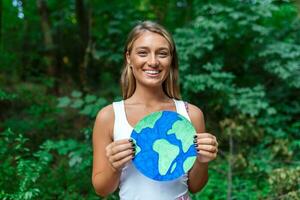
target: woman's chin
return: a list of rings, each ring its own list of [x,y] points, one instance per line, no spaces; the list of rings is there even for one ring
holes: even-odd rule
[[[145,87],[157,88],[162,86],[163,81],[159,80],[155,80],[151,79],[153,80],[145,80],[139,83],[140,84],[144,86]]]

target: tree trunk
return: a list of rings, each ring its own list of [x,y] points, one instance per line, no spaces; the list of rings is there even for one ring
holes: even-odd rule
[[[53,37],[51,31],[51,27],[49,17],[49,12],[47,4],[47,1],[43,0],[38,0],[36,1],[39,12],[41,19],[41,25],[44,38],[45,54],[45,60],[47,68],[47,74],[53,83],[52,87],[52,91],[58,93],[58,89],[55,77],[55,59],[54,46]]]
[[[87,71],[90,55],[90,51],[92,44],[91,38],[90,35],[91,22],[90,17],[91,13],[90,8],[85,8],[88,7],[84,4],[84,0],[76,0],[76,15],[78,23],[79,28],[79,32],[81,40],[82,41],[79,41],[80,46],[79,51],[79,68],[78,73],[79,71],[80,84],[83,91],[87,91],[88,90],[87,81]]]
[[[76,15],[79,27],[80,35],[82,41],[80,41],[82,45],[86,47],[89,39],[89,17],[87,13],[87,9],[85,7],[84,1],[82,0],[76,0]]]
[[[2,49],[2,22],[3,8],[3,4],[2,0],[0,0],[0,49]]]
[[[24,15],[23,22],[23,34],[22,47],[21,62],[20,70],[18,70],[19,76],[22,81],[26,81],[27,76],[26,75],[28,65],[29,61],[29,57],[27,52],[30,52],[29,35],[29,27],[28,22],[27,15]],[[26,7],[25,3],[26,4],[27,3],[26,0],[21,0],[24,11],[25,11]]]
[[[300,17],[300,0],[296,0],[295,3],[298,9],[298,17]]]
[[[167,10],[170,6],[170,1],[168,0],[164,0],[166,1],[149,1],[150,3],[150,7],[151,5],[152,10],[158,18],[158,22],[160,23],[164,23],[165,17],[166,19],[167,12],[164,11]]]
[[[227,200],[231,200],[232,198],[232,172],[233,158],[232,160],[233,156],[233,141],[232,134],[230,134],[229,139],[229,147],[228,164],[228,168],[227,179],[228,183],[227,192]]]

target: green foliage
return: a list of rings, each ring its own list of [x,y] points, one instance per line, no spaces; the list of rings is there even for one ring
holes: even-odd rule
[[[4,178],[0,183],[1,188],[0,195],[1,199],[25,200],[38,199],[51,199],[55,196],[59,199],[97,199],[94,193],[90,182],[91,172],[91,146],[89,142],[80,142],[71,139],[54,141],[48,140],[43,143],[36,152],[32,152],[27,146],[29,139],[20,134],[16,134],[9,129],[1,133],[1,145],[0,149],[1,165],[0,175]]]
[[[58,120],[56,116],[59,110],[53,106],[55,102],[55,97],[51,95],[47,95],[44,87],[32,84],[22,84],[20,85],[16,85],[16,89],[12,92],[5,92],[15,98],[10,98],[10,100],[0,100],[1,110],[0,116],[4,118],[0,123],[0,127],[2,130],[10,128],[14,131],[19,132],[24,132],[25,135],[32,137],[35,133],[46,130],[50,131],[51,130],[56,129],[56,124]],[[34,140],[38,141],[43,139],[38,135],[34,136]],[[46,133],[43,137],[48,136]]]
[[[13,100],[17,97],[16,96],[15,94],[10,94],[0,89],[0,101],[2,101],[7,100],[5,101]]]
[[[266,180],[280,165],[277,160],[282,160],[286,162],[284,170],[289,166],[293,169],[293,163],[299,161],[298,145],[299,131],[297,119],[299,115],[299,103],[300,42],[294,38],[299,34],[296,30],[299,26],[296,9],[292,4],[280,4],[264,1],[247,2],[233,1],[229,2],[219,1],[194,1],[195,7],[194,19],[187,25],[182,28],[178,28],[175,35],[181,63],[180,64],[181,80],[184,96],[201,107],[206,115],[206,121],[220,121],[219,126],[208,124],[208,128],[214,130],[220,140],[221,148],[226,152],[223,157],[233,171],[232,186],[219,188],[209,192],[210,188],[205,189],[201,196],[216,199],[255,199],[270,196],[274,198],[290,193],[295,196],[299,193],[298,180],[289,178],[290,183],[282,184],[283,189],[279,189]],[[220,163],[215,163],[217,170],[226,173]],[[223,194],[231,192],[231,196],[214,195],[218,190]],[[256,180],[250,177],[257,176]],[[218,184],[224,180],[219,179]],[[261,191],[256,193],[252,191]]]
[[[70,107],[76,109],[78,109],[80,114],[87,116],[93,119],[95,118],[98,112],[103,106],[107,104],[107,103],[106,99],[102,98],[98,98],[94,95],[92,95],[88,94],[83,97],[82,93],[78,91],[74,91],[71,93],[71,97],[62,97],[58,99],[58,107],[63,108]]]
[[[298,167],[292,168],[291,169],[283,168],[274,169],[271,174],[268,180],[270,184],[272,187],[272,189],[275,194],[278,193],[283,194],[281,198],[284,199],[299,199],[300,183],[300,170],[299,165]]]
[[[300,112],[300,32],[299,3],[292,1],[260,1],[252,0],[214,1],[210,0],[176,1],[123,1],[119,0],[105,1],[84,1],[81,7],[74,1],[47,1],[50,33],[53,41],[52,47],[45,45],[45,34],[41,25],[42,20],[34,0],[23,1],[17,0],[13,6],[12,1],[2,1],[0,31],[0,133],[0,199],[98,199],[91,184],[92,146],[91,142],[92,126],[98,111],[108,103],[120,98],[119,81],[123,58],[123,48],[127,33],[136,22],[147,19],[157,21],[165,26],[173,33],[180,62],[180,85],[183,99],[200,107],[205,115],[207,131],[216,134],[220,145],[220,152],[217,160],[210,164],[210,179],[207,185],[201,192],[192,195],[193,199],[300,199],[299,176],[300,144],[299,136],[300,124],[299,120]],[[118,199],[117,193],[104,199]],[[82,9],[81,17],[78,9]]]
[[[1,133],[1,154],[0,154],[2,163],[1,166],[1,175],[5,180],[1,181],[1,185],[0,198],[10,200],[8,199],[18,200],[25,199],[23,200],[36,199],[41,195],[41,189],[37,186],[37,182],[43,172],[45,172],[49,162],[52,158],[50,154],[44,151],[43,147],[35,154],[31,154],[29,149],[25,146],[29,139],[20,134],[16,134],[9,129]]]

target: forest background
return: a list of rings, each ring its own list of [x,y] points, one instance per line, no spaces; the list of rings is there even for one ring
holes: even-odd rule
[[[220,151],[217,159],[209,165],[210,180],[203,191],[192,195],[193,199],[300,199],[300,16],[300,1],[276,0],[233,0],[229,1],[219,0],[133,0],[129,1],[119,0],[102,1],[70,0],[61,1],[49,0],[0,0],[0,160],[0,199],[12,200],[53,199],[77,200],[82,199],[99,199],[95,193],[91,184],[92,146],[91,139],[92,129],[96,114],[102,107],[121,98],[119,83],[120,72],[122,68],[122,53],[128,31],[138,22],[145,20],[154,20],[165,26],[173,35],[177,46],[180,64],[180,86],[183,99],[200,107],[205,115],[207,131],[214,133],[218,138]],[[104,199],[119,199],[115,193]]]

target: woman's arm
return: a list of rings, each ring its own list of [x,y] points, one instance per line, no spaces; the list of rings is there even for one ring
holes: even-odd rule
[[[127,140],[121,140],[114,142],[112,138],[113,134],[114,118],[114,114],[112,104],[103,108],[98,114],[94,125],[93,134],[93,163],[92,182],[96,193],[101,196],[106,196],[115,191],[118,187],[120,178],[121,170],[126,163],[132,158],[132,144]]]
[[[190,192],[195,193],[201,190],[206,184],[208,180],[208,162],[215,159],[217,151],[212,141],[216,139],[214,136],[208,133],[205,133],[205,126],[204,117],[202,111],[197,107],[191,104],[188,105],[189,111],[189,115],[192,122],[195,128],[197,133],[194,141],[197,147],[198,153],[197,159],[188,174],[188,186]]]

